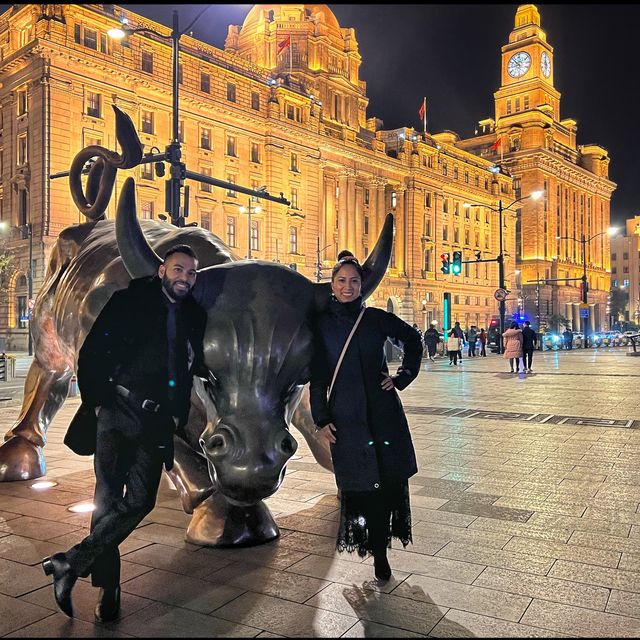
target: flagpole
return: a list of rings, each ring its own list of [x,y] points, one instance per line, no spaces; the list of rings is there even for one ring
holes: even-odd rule
[[[425,138],[426,138],[427,128],[426,107],[426,97],[427,96],[423,97],[423,125]]]
[[[501,155],[500,162],[502,166],[503,160],[504,150],[504,146],[502,143],[502,136],[500,139],[500,145]]]

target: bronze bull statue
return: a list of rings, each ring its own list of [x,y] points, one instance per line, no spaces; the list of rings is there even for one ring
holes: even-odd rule
[[[27,376],[23,405],[18,419],[0,447],[0,480],[11,481],[40,477],[46,472],[43,453],[48,425],[66,399],[82,342],[95,319],[113,292],[127,286],[130,278],[156,274],[161,255],[173,245],[184,243],[193,247],[201,263],[193,295],[208,312],[204,350],[208,379],[196,378],[189,421],[182,436],[175,438],[175,466],[169,474],[179,493],[184,511],[194,513],[185,538],[192,543],[215,546],[263,543],[278,536],[278,529],[263,500],[274,494],[284,478],[286,464],[298,447],[288,428],[292,425],[304,436],[319,463],[331,470],[330,453],[313,438],[314,429],[304,391],[309,375],[312,317],[329,301],[330,285],[313,283],[288,267],[263,261],[238,261],[217,236],[201,228],[177,228],[171,224],[137,219],[133,179],[126,180],[120,199],[115,223],[102,217],[111,190],[96,185],[106,167],[96,163],[86,191],[103,200],[102,210],[74,195],[77,205],[94,220],[64,229],[54,247],[44,284],[37,298],[31,326],[36,354]],[[388,215],[378,243],[364,265],[363,297],[370,295],[382,278],[390,259],[393,219]],[[123,158],[102,154],[103,165],[136,166],[137,149],[129,142],[123,147]],[[72,165],[72,185],[85,159]],[[130,121],[124,123],[137,136]]]

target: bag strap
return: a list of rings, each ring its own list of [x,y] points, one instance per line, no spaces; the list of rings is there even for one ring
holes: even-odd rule
[[[329,389],[327,398],[329,399],[331,395],[340,367],[349,345],[356,330],[363,316],[365,311],[365,307],[363,307],[344,345],[341,353],[335,368],[332,380]]]

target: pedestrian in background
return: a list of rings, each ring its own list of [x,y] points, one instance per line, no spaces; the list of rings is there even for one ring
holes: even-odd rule
[[[478,335],[478,340],[480,344],[480,356],[485,357],[486,357],[486,352],[487,334],[484,329],[485,328],[481,328],[480,332]]]
[[[459,321],[455,321],[453,329],[454,333],[460,340],[460,344],[458,358],[462,363],[462,349],[464,345],[464,333],[460,325]]]
[[[455,328],[449,332],[447,343],[447,349],[449,356],[450,361],[449,366],[453,365],[457,366],[458,362],[458,358],[460,357],[462,345],[462,339],[456,335]]]
[[[566,351],[567,350],[572,350],[573,344],[573,333],[570,327],[567,327],[563,333],[563,337]]]
[[[531,328],[531,324],[529,321],[525,321],[522,331],[523,341],[523,364],[526,372],[532,373],[531,364],[532,366],[533,353],[537,345],[537,333]]]
[[[375,577],[384,582],[392,576],[386,552],[394,536],[405,546],[411,541],[411,516],[408,479],[417,472],[416,458],[406,417],[396,390],[403,390],[416,378],[420,370],[422,346],[418,333],[409,325],[393,314],[380,309],[364,307],[361,294],[362,268],[354,257],[347,257],[337,262],[332,271],[332,299],[317,319],[314,329],[314,356],[311,369],[310,391],[311,409],[316,428],[316,436],[330,445],[336,482],[341,494],[341,508],[336,545],[339,551],[357,552],[361,556],[373,553]],[[384,353],[384,345],[388,337],[403,343],[402,365],[395,375],[390,375]]]
[[[509,329],[503,332],[504,346],[504,350],[503,357],[510,360],[511,373],[519,373],[519,360],[523,358],[523,341],[522,332],[517,322],[512,322]],[[523,360],[522,368],[522,372],[524,372],[524,362]]]
[[[472,324],[467,334],[468,349],[468,353],[469,357],[476,357],[476,349],[477,335],[478,337],[476,326]]]
[[[436,327],[432,324],[427,330],[424,335],[424,343],[427,349],[429,358],[433,363],[435,360],[435,356],[438,344],[440,340],[440,335]]]

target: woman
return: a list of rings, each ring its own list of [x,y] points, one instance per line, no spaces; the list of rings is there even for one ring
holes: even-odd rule
[[[398,538],[405,547],[411,540],[411,522],[408,479],[417,472],[417,465],[407,421],[396,390],[406,388],[418,374],[423,353],[419,334],[395,315],[376,308],[366,308],[347,348],[330,391],[331,382],[345,344],[363,308],[361,293],[362,268],[354,257],[348,257],[339,261],[332,270],[331,284],[333,296],[325,311],[319,315],[315,328],[315,352],[311,375],[311,408],[319,439],[323,439],[330,445],[337,485],[341,494],[341,514],[337,542],[338,551],[358,552],[361,557],[373,553],[375,576],[382,582],[392,577],[386,553],[392,537]],[[383,348],[387,338],[403,342],[404,349],[402,364],[395,376],[389,375]]]
[[[479,334],[478,335],[478,340],[480,343],[480,354],[482,357],[486,357],[486,352],[487,334],[484,329],[485,328],[481,328],[481,330]]]
[[[457,366],[458,359],[461,355],[462,344],[462,340],[456,333],[453,328],[448,334],[447,345],[447,349],[449,356],[450,361],[449,366],[453,365]]]
[[[504,350],[503,357],[510,360],[511,373],[519,373],[519,359],[523,359],[523,340],[522,331],[519,327],[517,322],[512,322],[509,329],[505,331],[503,335],[504,343]],[[524,360],[522,366],[522,372],[524,372]]]
[[[431,325],[427,330],[424,335],[424,343],[427,348],[428,352],[428,356],[431,361],[435,363],[435,357],[437,346],[440,340],[440,335],[438,331],[434,325]]]

